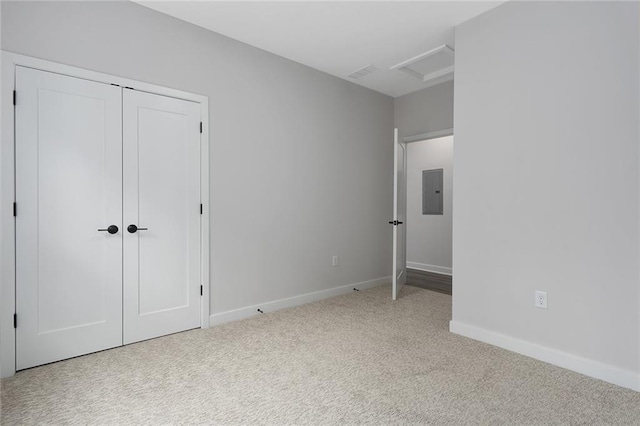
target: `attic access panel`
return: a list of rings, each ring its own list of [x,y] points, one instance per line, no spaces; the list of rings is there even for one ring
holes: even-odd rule
[[[434,79],[453,75],[454,71],[454,50],[447,45],[443,45],[407,60],[391,67],[391,70],[398,70],[423,82],[427,82]]]
[[[434,169],[432,170],[423,170],[422,175],[422,215],[443,215],[443,169]]]

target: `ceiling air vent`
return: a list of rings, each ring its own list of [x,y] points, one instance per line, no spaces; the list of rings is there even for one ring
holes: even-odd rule
[[[355,79],[359,79],[363,77],[376,71],[376,69],[373,65],[369,65],[356,71],[348,75],[351,78]]]
[[[437,81],[444,81],[453,77],[454,69],[454,50],[447,45],[443,45],[436,48],[407,60],[400,63],[390,68],[392,70],[398,70],[424,82]]]

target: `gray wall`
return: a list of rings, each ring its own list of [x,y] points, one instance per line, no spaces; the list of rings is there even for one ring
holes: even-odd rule
[[[638,210],[639,76],[639,4],[618,2],[509,2],[459,26],[456,33],[454,220],[453,262],[454,268],[453,325],[474,327],[476,336],[501,336],[502,342],[518,340],[521,347],[531,344],[575,357],[571,369],[586,360],[601,370],[608,370],[637,384],[639,364]],[[548,291],[548,311],[534,308],[534,290]]]
[[[452,220],[453,186],[453,136],[411,143],[407,144],[407,207],[406,218],[407,240],[407,267],[418,268],[434,272],[451,273],[452,261]],[[422,171],[431,169],[443,169],[443,215],[422,215]]]
[[[453,128],[454,81],[448,81],[416,92],[399,97],[394,100],[394,124],[399,130],[399,137],[401,138],[434,131]]]
[[[129,2],[2,2],[2,46],[4,50],[210,96],[211,192],[211,314],[390,275],[391,265],[391,229],[386,222],[391,215],[393,99]],[[331,255],[340,255],[340,267],[331,267]]]

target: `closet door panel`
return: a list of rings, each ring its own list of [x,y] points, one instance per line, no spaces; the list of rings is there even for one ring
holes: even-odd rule
[[[16,332],[17,368],[21,369],[122,345],[122,151],[121,128],[121,88],[113,86],[18,66],[16,73],[18,100],[16,107],[16,308],[18,324]],[[119,232],[112,234],[102,230],[111,225],[118,226]]]
[[[125,89],[123,96],[124,182],[124,215],[125,227],[133,225],[139,229],[134,232],[126,231],[124,247],[125,270],[124,281],[124,342],[129,343],[194,328],[200,327],[200,131],[200,107],[197,103]]]

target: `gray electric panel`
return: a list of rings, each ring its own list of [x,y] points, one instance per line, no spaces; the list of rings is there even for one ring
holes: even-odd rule
[[[424,170],[422,173],[422,215],[443,215],[443,169],[435,169],[433,170]]]

